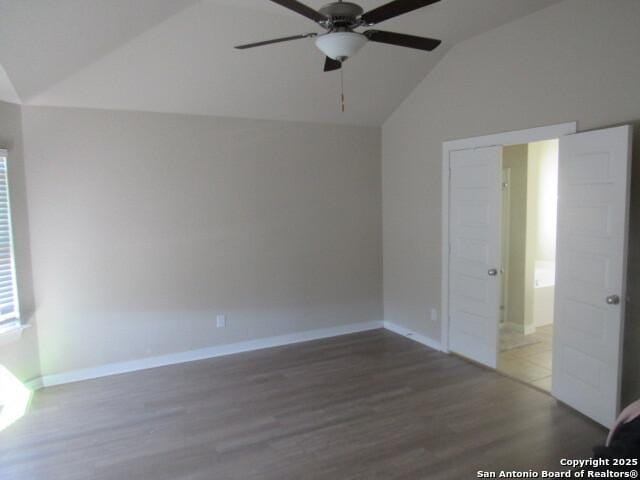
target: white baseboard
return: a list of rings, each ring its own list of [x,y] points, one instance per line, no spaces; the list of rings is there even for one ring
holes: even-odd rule
[[[41,388],[103,377],[164,366],[200,360],[274,347],[309,341],[365,331],[383,328],[383,321],[372,321],[290,334],[259,339],[165,355],[124,362],[114,363],[90,368],[43,376],[28,383],[29,387],[33,390]]]
[[[384,321],[383,324],[385,329],[406,337],[426,346],[439,351],[444,351],[440,342],[433,339],[417,333],[416,332],[394,323],[388,321]]]
[[[546,320],[537,322],[534,325],[535,328],[542,327],[553,324],[553,317],[548,317]]]
[[[24,382],[24,384],[28,389],[32,391],[32,392],[40,389],[44,387],[43,381],[42,377],[38,377],[36,378],[26,382]]]
[[[145,358],[131,361],[108,364],[100,366],[43,376],[26,382],[26,386],[33,391],[43,388],[113,375],[206,359],[309,341],[366,331],[384,328],[438,351],[443,351],[440,342],[415,332],[392,322],[372,321],[290,334],[259,339],[177,353]]]
[[[514,332],[521,333],[521,334],[528,335],[532,333],[535,333],[536,326],[534,325],[526,325],[509,322],[507,322],[506,325],[507,328]]]

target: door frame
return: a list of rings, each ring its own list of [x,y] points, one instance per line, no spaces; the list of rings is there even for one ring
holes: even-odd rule
[[[503,146],[525,144],[539,141],[555,139],[568,135],[577,133],[577,121],[514,131],[448,141],[443,142],[442,173],[442,210],[441,287],[441,350],[448,353],[449,349],[449,251],[450,247],[449,234],[449,219],[450,211],[449,207],[450,167],[449,158],[452,151],[494,146]]]
[[[499,319],[498,332],[501,326],[506,326],[509,303],[509,295],[510,289],[508,288],[510,271],[510,254],[511,248],[510,244],[511,236],[511,167],[504,168],[504,163],[502,168],[503,180],[501,200],[502,201],[501,210],[502,219],[501,220],[501,267],[502,271],[501,278],[501,293],[502,297],[501,308],[501,318]]]

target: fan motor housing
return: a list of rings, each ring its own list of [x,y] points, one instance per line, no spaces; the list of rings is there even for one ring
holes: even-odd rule
[[[358,17],[364,13],[364,10],[357,4],[349,2],[333,2],[322,7],[319,12],[328,17],[327,26],[333,28],[352,28],[357,26],[360,24]]]

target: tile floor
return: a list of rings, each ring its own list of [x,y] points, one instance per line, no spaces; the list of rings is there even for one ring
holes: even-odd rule
[[[552,341],[553,325],[546,326],[537,328],[534,335],[539,338],[539,342],[529,345],[510,349],[501,352],[499,356],[498,365],[498,370],[515,378],[533,385],[546,391],[551,391],[552,345]]]

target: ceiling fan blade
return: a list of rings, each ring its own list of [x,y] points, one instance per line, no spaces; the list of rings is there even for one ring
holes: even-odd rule
[[[373,25],[408,12],[439,2],[441,0],[395,0],[375,9],[365,13],[361,17],[364,22],[369,25]]]
[[[338,70],[342,67],[342,63],[329,57],[326,57],[324,68],[324,72],[326,72]]]
[[[362,33],[370,40],[370,41],[406,47],[422,50],[431,51],[438,47],[442,42],[439,40],[425,37],[421,37],[405,34],[390,32],[375,30],[369,30]]]
[[[306,34],[286,37],[269,40],[247,44],[236,46],[233,48],[240,49],[247,49],[266,45],[283,42],[317,36],[318,35],[315,33]]]
[[[316,22],[327,20],[327,17],[319,12],[295,0],[271,0],[272,2],[280,5],[291,10],[308,18]]]

